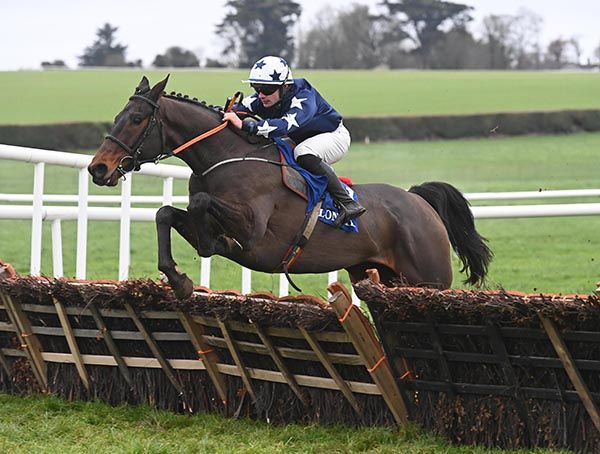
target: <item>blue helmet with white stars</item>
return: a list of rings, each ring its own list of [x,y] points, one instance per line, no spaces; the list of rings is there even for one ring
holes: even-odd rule
[[[251,68],[248,80],[243,80],[244,83],[250,83],[275,85],[294,84],[291,68],[283,58],[276,56],[266,56],[257,61]]]

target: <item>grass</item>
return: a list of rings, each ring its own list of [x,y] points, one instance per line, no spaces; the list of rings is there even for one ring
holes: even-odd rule
[[[474,453],[503,452],[468,446],[458,447],[415,429],[324,427],[292,425],[277,427],[254,421],[225,419],[217,415],[178,415],[145,407],[109,407],[99,403],[67,402],[48,396],[13,397],[0,394],[0,452],[62,452],[66,453],[119,452],[161,453],[174,452],[283,452]],[[404,187],[430,180],[449,181],[464,192],[587,188],[596,186],[600,167],[597,157],[600,134],[580,134],[568,136],[528,137],[461,141],[363,145],[355,143],[349,156],[336,166],[339,173],[352,176],[356,182],[386,182]],[[600,98],[588,95],[600,89],[600,74],[502,72],[333,71],[296,72],[296,76],[306,76],[346,115],[415,115],[580,108],[600,108]],[[593,217],[544,219],[484,220],[476,222],[480,232],[489,239],[496,256],[490,271],[490,286],[524,291],[573,292],[589,293],[599,276],[600,219]],[[0,105],[11,107],[0,110],[0,123],[51,123],[61,121],[112,120],[143,74],[137,71],[64,71],[0,73]],[[169,88],[222,104],[225,94],[243,87],[238,81],[247,74],[239,71],[178,71],[173,73]],[[88,271],[89,278],[116,278],[119,225],[110,222],[89,222]],[[19,272],[25,273],[29,270],[30,221],[0,221],[0,257],[14,264]],[[132,229],[131,277],[156,277],[156,240],[153,224],[134,223]],[[4,160],[0,166],[0,193],[31,193],[33,166]],[[75,170],[46,166],[46,193],[76,194],[77,180]],[[214,261],[215,289],[238,287],[241,271],[223,259]],[[182,268],[198,281],[198,260],[191,248],[174,234],[174,253]],[[75,222],[62,222],[66,276],[75,273]],[[158,194],[161,190],[160,179],[139,176],[134,183],[134,194]],[[300,277],[297,282],[310,293],[324,295],[325,277]],[[50,226],[45,225],[42,271],[51,275]],[[277,290],[277,279],[270,275],[255,275],[255,290]],[[89,186],[91,194],[119,194],[119,190]],[[165,76],[163,71],[146,71],[153,83]],[[175,194],[185,194],[185,183],[175,182]],[[461,286],[459,275],[454,286]]]
[[[589,94],[600,91],[600,73],[481,71],[395,71],[384,70],[364,71],[310,71],[296,70],[295,77],[307,77],[344,116],[367,116],[457,114],[496,112],[600,108],[600,98]],[[28,124],[76,121],[112,121],[145,73],[153,84],[165,77],[167,71],[137,70],[102,71],[30,71],[0,72],[0,105],[11,107],[0,110],[0,124]],[[237,90],[248,92],[249,87],[239,82],[247,76],[246,71],[232,70],[172,70],[167,92],[174,90],[204,99],[213,104],[223,104],[226,96]]]
[[[354,144],[350,153],[337,167],[339,173],[349,175],[357,182],[385,182],[405,187],[425,181],[438,180],[450,182],[464,192],[589,188],[597,186],[600,164],[596,156],[600,143],[600,134],[576,134],[578,135],[506,138],[472,140],[374,144],[368,145]],[[488,239],[495,254],[488,281],[489,287],[530,292],[590,293],[600,278],[600,256],[599,217],[581,217],[485,220],[477,220],[477,229]],[[116,278],[118,263],[118,249],[119,225],[114,222],[89,222],[88,278]],[[29,271],[30,221],[0,221],[0,257],[12,263],[21,274]],[[133,223],[130,277],[157,277],[156,262],[156,234],[152,223]],[[31,193],[33,171],[31,165],[6,161],[0,168],[0,192]],[[77,182],[75,170],[47,166],[46,193],[76,193]],[[220,257],[213,262],[213,287],[217,289],[240,288],[241,268]],[[199,260],[192,249],[175,233],[174,238],[174,256],[181,266],[195,281],[199,281]],[[63,242],[65,274],[72,277],[75,272],[76,223],[64,221],[63,226]],[[326,276],[305,275],[295,279],[304,291],[325,297]],[[161,192],[161,181],[156,178],[135,176],[134,194],[157,194]],[[253,289],[278,292],[278,277],[273,275],[253,273]],[[42,272],[52,275],[50,225],[45,225]],[[90,192],[96,194],[119,194],[120,189],[100,188],[90,185]],[[454,287],[463,287],[456,262]],[[179,181],[175,186],[175,194],[185,194],[185,184]],[[538,203],[553,203],[547,199]],[[530,200],[518,203],[536,203]],[[346,279],[346,272],[339,275]]]
[[[271,426],[263,422],[228,419],[212,414],[190,416],[155,410],[146,406],[128,406],[110,407],[102,403],[66,402],[56,398],[45,396],[14,397],[0,394],[0,451],[15,453],[75,453],[79,454],[103,452],[120,453],[266,453],[341,453],[358,452],[387,453],[476,454],[506,452],[468,446],[452,446],[442,439],[422,433],[411,425],[402,429],[380,428],[363,428],[304,426],[299,425]]]

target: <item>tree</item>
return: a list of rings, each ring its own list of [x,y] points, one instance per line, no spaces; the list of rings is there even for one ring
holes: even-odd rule
[[[488,69],[486,46],[475,39],[466,29],[456,28],[446,33],[437,41],[432,50],[430,58],[430,67],[433,69]]]
[[[204,65],[207,68],[226,68],[228,65],[224,62],[211,58],[207,58]]]
[[[594,49],[593,53],[594,59],[597,65],[600,65],[600,44]]]
[[[525,8],[521,8],[518,12],[513,23],[512,35],[512,46],[514,50],[514,67],[517,69],[539,69],[541,62],[541,55],[540,36],[543,20],[538,14]]]
[[[458,28],[464,28],[472,19],[469,12],[474,8],[467,5],[439,0],[383,0],[382,4],[389,12],[390,16],[397,19],[397,25],[404,33],[402,39],[406,38],[410,40],[414,46],[414,51],[419,57],[423,67],[430,67],[430,57],[433,47],[443,36],[443,27]]]
[[[484,32],[483,40],[488,49],[489,65],[490,69],[539,69],[541,65],[541,58],[540,33],[543,20],[538,14],[526,9],[520,9],[517,15],[494,15],[486,16],[483,21]]]
[[[125,52],[127,47],[115,42],[115,34],[119,27],[112,27],[109,23],[105,23],[103,27],[97,30],[97,39],[93,44],[85,49],[84,54],[78,57],[80,61],[79,66],[108,66],[112,67],[129,66],[141,66],[140,60],[128,64],[125,59]]]
[[[546,53],[546,66],[551,69],[560,69],[570,64],[573,65],[578,65],[580,60],[581,52],[579,43],[576,38],[565,39],[563,38],[558,38],[551,41],[548,45]]]
[[[64,69],[68,68],[67,67],[66,63],[62,60],[58,59],[51,62],[49,61],[43,61],[40,66],[44,69],[57,68]]]
[[[489,69],[506,69],[510,68],[514,53],[512,48],[511,31],[515,18],[510,15],[490,15],[483,18],[484,36],[484,40],[487,45],[489,53]]]
[[[308,32],[300,42],[298,54],[298,66],[306,68],[325,68],[329,69],[342,68],[372,68],[381,64],[380,48],[381,36],[376,28],[375,18],[369,14],[369,7],[362,5],[353,5],[352,9],[336,13],[330,9],[322,10],[318,16],[319,20]]]
[[[198,59],[194,53],[177,46],[174,46],[167,49],[164,54],[160,54],[155,57],[153,64],[156,67],[198,67],[200,63]]]
[[[228,0],[225,6],[230,9],[221,23],[217,25],[216,33],[225,40],[226,44],[223,54],[229,56],[232,64],[239,67],[248,67],[260,58],[266,55],[279,55],[291,63],[294,58],[294,37],[290,35],[290,30],[301,14],[301,6],[293,0]]]

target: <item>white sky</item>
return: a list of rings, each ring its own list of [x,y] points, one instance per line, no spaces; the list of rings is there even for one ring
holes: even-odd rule
[[[205,57],[216,57],[222,45],[215,33],[215,26],[224,17],[226,0],[104,0],[100,1],[56,0],[2,0],[2,16],[0,20],[0,70],[37,69],[44,60],[63,59],[69,67],[76,68],[78,57],[95,39],[97,29],[107,22],[118,27],[117,42],[128,46],[126,56],[128,61],[142,59],[144,66],[150,65],[156,55],[171,46],[177,45],[194,51]],[[460,0],[453,0],[475,7],[475,20],[470,29],[477,34],[481,28],[481,19],[488,14],[516,14],[520,8],[526,8],[538,14],[544,19],[541,38],[543,45],[560,36],[564,38],[577,37],[582,47],[584,60],[592,57],[593,51],[600,43],[600,0]],[[353,0],[295,0],[302,5],[301,28],[306,29],[326,4],[334,8],[347,8]],[[376,7],[380,0],[355,0],[352,2]]]

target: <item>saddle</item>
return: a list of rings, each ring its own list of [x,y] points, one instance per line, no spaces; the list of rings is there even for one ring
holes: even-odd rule
[[[302,198],[306,201],[308,201],[307,192],[307,185],[305,180],[298,171],[288,165],[288,163],[284,155],[279,151],[280,157],[282,173],[282,182],[288,189],[296,194]]]
[[[288,139],[280,139],[284,144],[279,143],[279,151],[282,173],[282,181],[284,186],[297,195],[305,200],[309,205],[309,209],[299,230],[280,263],[275,272],[279,272],[283,271],[288,281],[293,288],[300,292],[302,291],[293,281],[289,274],[289,270],[300,256],[304,248],[308,242],[318,220],[327,224],[332,224],[335,219],[331,213],[333,206],[333,201],[328,193],[325,193],[325,197],[317,201],[314,206],[310,208],[311,201],[308,193],[309,187],[307,182],[302,174],[291,166],[288,160],[293,158],[293,149],[295,146],[294,142]],[[348,231],[358,231],[356,224],[349,220],[349,225],[342,226],[342,229]],[[348,186],[352,186],[352,181],[346,178],[339,179]],[[281,150],[284,146],[288,148],[285,153]]]
[[[285,156],[280,149],[279,151],[282,173],[282,181],[285,187],[307,201],[308,200],[307,193],[307,185],[305,180],[296,169],[290,166],[289,166]],[[341,176],[338,178],[349,187],[354,186],[352,181],[349,177]],[[296,144],[289,138],[285,138],[284,141],[289,144],[292,150],[295,148]]]

